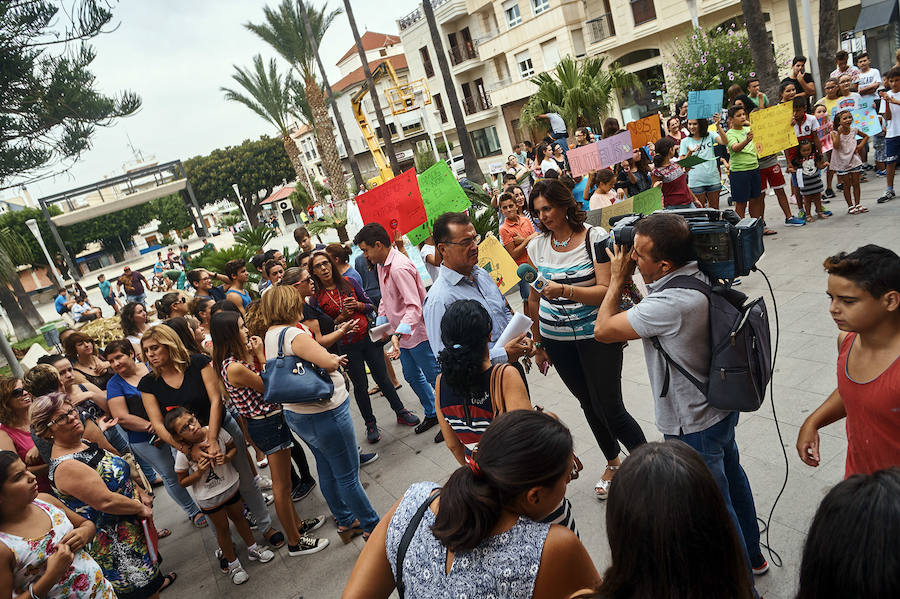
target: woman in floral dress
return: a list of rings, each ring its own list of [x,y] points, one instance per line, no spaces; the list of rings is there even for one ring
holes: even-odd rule
[[[84,548],[95,536],[95,528],[93,523],[64,508],[54,497],[38,493],[36,478],[14,452],[0,450],[0,589],[11,589],[13,599],[29,599],[34,596],[43,599],[117,599],[112,586],[106,579],[100,567]]]
[[[87,550],[99,564],[105,576],[112,584],[119,599],[144,599],[157,597],[159,591],[175,581],[175,573],[162,576],[159,570],[160,558],[154,546],[148,541],[145,529],[152,531],[152,499],[134,486],[127,462],[83,440],[83,427],[66,395],[61,393],[54,393],[34,399],[31,411],[32,426],[37,434],[53,440],[52,456],[48,475],[54,492],[67,507],[95,524],[97,531],[95,540]]]

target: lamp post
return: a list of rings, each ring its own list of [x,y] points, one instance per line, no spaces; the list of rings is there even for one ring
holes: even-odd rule
[[[41,236],[38,224],[35,219],[29,219],[25,223],[33,234],[42,250],[48,264],[50,270],[55,278],[58,288],[64,287],[64,283],[60,274],[57,270],[55,265],[49,253]]]
[[[239,190],[238,186],[235,182],[232,186],[237,198],[238,204],[245,218],[248,228],[252,228],[248,214],[243,204]]]

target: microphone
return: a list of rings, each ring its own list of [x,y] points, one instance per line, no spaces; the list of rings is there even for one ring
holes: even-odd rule
[[[545,287],[550,282],[533,267],[526,263],[519,266],[516,271],[519,278],[529,284],[540,294]]]

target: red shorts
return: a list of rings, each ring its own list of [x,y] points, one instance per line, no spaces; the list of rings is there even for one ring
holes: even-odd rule
[[[783,188],[786,184],[786,182],[779,164],[776,164],[770,167],[760,169],[761,183],[761,190],[765,191],[768,188],[774,189]]]

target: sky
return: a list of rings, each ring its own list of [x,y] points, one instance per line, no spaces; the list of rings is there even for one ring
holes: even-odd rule
[[[111,128],[98,128],[91,147],[67,173],[28,185],[34,199],[121,173],[124,165],[135,160],[128,140],[149,162],[185,159],[267,134],[274,135],[277,131],[245,106],[224,100],[220,87],[240,88],[231,78],[234,65],[249,67],[258,52],[267,63],[270,56],[278,59],[281,73],[287,70],[286,63],[268,46],[242,25],[247,22],[261,22],[264,5],[276,6],[281,0],[122,0],[113,6],[115,31],[99,36],[90,42],[98,54],[91,69],[102,92],[111,93],[127,89],[141,95],[143,106],[135,115],[118,120]],[[415,10],[420,0],[393,0],[387,5],[378,0],[350,0],[361,36],[365,30],[398,35],[396,20]],[[339,14],[321,42],[320,51],[331,84],[341,78],[336,63],[354,42],[346,16]],[[328,8],[343,8],[343,0],[327,0]],[[0,197],[20,195],[16,188],[0,192]],[[312,5],[321,6],[325,0],[312,0]]]

